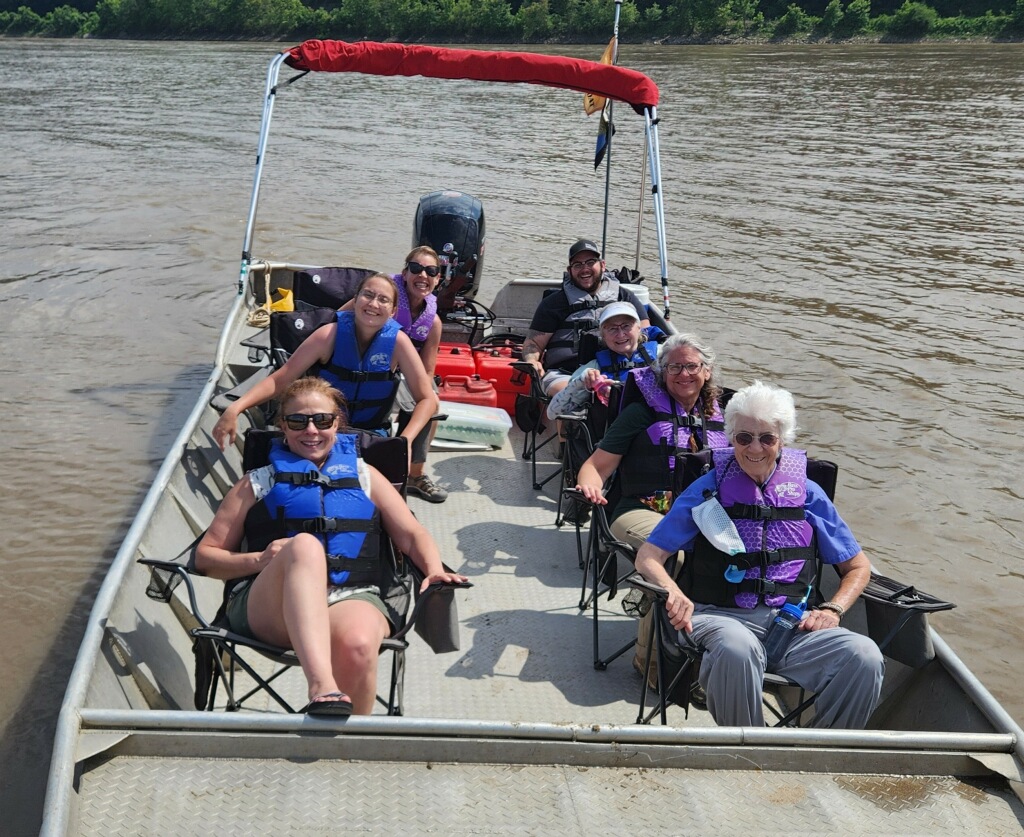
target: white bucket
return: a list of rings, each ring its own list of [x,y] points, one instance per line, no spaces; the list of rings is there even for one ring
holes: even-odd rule
[[[635,284],[622,284],[621,287],[632,292],[645,307],[650,304],[650,297],[649,290],[645,285]]]

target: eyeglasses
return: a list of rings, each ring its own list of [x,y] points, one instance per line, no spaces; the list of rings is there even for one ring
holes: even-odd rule
[[[393,306],[393,300],[391,296],[381,294],[377,294],[367,289],[365,289],[359,292],[358,296],[362,299],[368,302],[376,301],[382,305]]]
[[[605,324],[602,328],[603,330],[614,333],[629,333],[635,327],[636,327],[640,324],[636,321],[630,321],[626,323],[617,325],[615,324]]]
[[[779,436],[771,433],[764,433],[757,435],[747,432],[737,432],[733,438],[734,442],[742,446],[749,446],[756,438],[762,447],[774,447],[779,441]]]
[[[305,430],[311,420],[316,429],[321,430],[329,429],[334,423],[338,415],[331,413],[325,413],[305,414],[297,413],[284,416],[285,425],[290,429],[294,431],[301,431]]]
[[[435,265],[423,265],[415,261],[411,261],[406,264],[410,272],[415,275],[425,272],[428,277],[437,277],[440,271],[440,267]]]
[[[575,261],[570,263],[570,269],[592,268],[601,260],[596,258],[590,258],[590,259]]]
[[[669,363],[664,366],[665,371],[671,375],[676,376],[684,372],[690,375],[696,374],[700,369],[704,367],[704,363],[688,363],[684,364],[678,363]]]

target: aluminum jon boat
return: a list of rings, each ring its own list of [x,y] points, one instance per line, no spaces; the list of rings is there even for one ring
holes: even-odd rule
[[[274,56],[268,71],[257,162],[237,292],[217,349],[214,369],[161,467],[98,593],[60,714],[46,796],[42,834],[311,834],[334,830],[377,833],[776,833],[807,829],[825,833],[1015,834],[1023,825],[1024,732],[932,628],[925,630],[935,655],[918,669],[889,659],[881,704],[866,731],[716,727],[704,711],[669,708],[667,724],[636,724],[641,681],[625,656],[601,670],[591,663],[592,617],[578,608],[581,583],[573,527],[555,526],[559,481],[535,490],[518,426],[501,446],[434,451],[429,466],[453,491],[444,505],[409,502],[439,543],[448,564],[471,577],[475,588],[458,594],[462,649],[437,656],[414,636],[405,673],[405,714],[328,720],[284,712],[271,703],[238,712],[195,711],[190,612],[180,586],[168,604],[146,596],[152,572],[138,559],[176,556],[209,524],[219,500],[241,474],[241,448],[220,452],[211,438],[217,397],[266,370],[267,353],[254,350],[267,333],[249,318],[266,300],[268,283],[286,288],[306,262],[262,261],[251,248],[274,101],[292,84],[337,84],[337,72],[538,84],[595,94],[632,107],[641,118],[663,293],[650,318],[668,330],[667,258],[658,149],[658,88],[646,75],[610,64],[518,53],[313,41]],[[445,338],[474,342],[498,335],[522,336],[550,279],[516,279],[495,290],[488,306],[477,302],[484,249],[459,245],[449,248]],[[636,635],[636,622],[621,611],[621,597],[601,603],[601,640],[617,645]],[[303,702],[305,681],[293,668],[278,681],[281,692]],[[199,599],[211,613],[221,597],[221,582],[198,579]],[[857,605],[848,624],[863,631],[863,605]],[[299,75],[279,80],[286,64]]]

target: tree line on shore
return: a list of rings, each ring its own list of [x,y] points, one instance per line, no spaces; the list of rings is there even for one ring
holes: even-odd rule
[[[87,37],[155,39],[289,39],[324,38],[448,42],[542,43],[551,41],[600,42],[610,36],[615,0],[341,0],[332,3],[297,0],[86,0],[58,5],[53,0],[26,4],[0,0],[0,33],[9,37]],[[834,41],[859,38],[898,42],[925,38],[1019,40],[1024,36],[1024,0],[802,0],[798,3],[787,0],[624,0],[621,7],[620,38],[630,41],[710,42],[748,39]]]

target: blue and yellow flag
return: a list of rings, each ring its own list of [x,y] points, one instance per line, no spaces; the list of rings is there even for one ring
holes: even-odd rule
[[[611,107],[611,102],[606,102],[602,111],[599,129],[596,144],[594,167],[596,170],[601,163],[607,150],[610,140],[614,133],[615,129],[610,117]]]
[[[590,93],[584,93],[584,107],[585,113],[589,116],[604,109],[606,102],[605,97]],[[599,63],[610,65],[614,63],[616,51],[616,38],[613,37],[605,49],[600,59]]]

